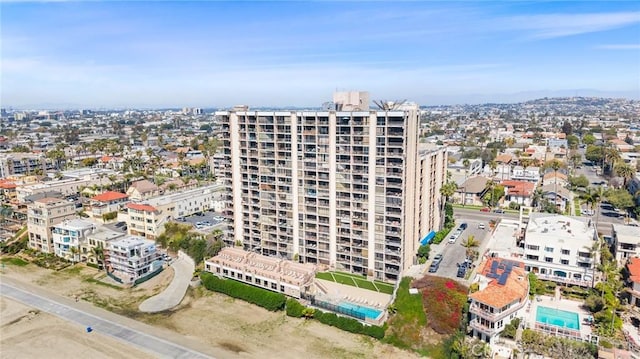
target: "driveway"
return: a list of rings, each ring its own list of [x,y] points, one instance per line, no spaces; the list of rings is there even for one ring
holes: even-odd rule
[[[140,304],[139,310],[143,312],[159,312],[171,309],[176,306],[181,302],[185,295],[195,269],[194,261],[187,255],[180,251],[178,257],[173,263],[172,266],[174,270],[174,276],[169,286],[162,292],[154,296],[149,298]]]

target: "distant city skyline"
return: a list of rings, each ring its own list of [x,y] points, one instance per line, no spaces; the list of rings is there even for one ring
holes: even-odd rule
[[[555,96],[595,96],[640,99],[640,5],[636,2],[430,2],[219,2],[36,2],[10,1],[0,3],[1,77],[0,105],[5,108],[108,108],[227,107],[235,105],[317,107],[336,90],[369,90],[372,99],[406,99],[425,105],[497,102],[506,103]]]

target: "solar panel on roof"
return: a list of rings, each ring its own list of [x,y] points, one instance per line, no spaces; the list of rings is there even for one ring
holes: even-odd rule
[[[493,261],[491,265],[491,273],[496,273],[499,263],[497,261]]]
[[[498,274],[494,273],[488,273],[486,276],[489,278],[494,279],[498,278],[499,276]]]
[[[502,273],[498,279],[498,283],[499,285],[503,285],[506,284],[507,279],[509,275],[509,273],[505,272],[503,273]]]

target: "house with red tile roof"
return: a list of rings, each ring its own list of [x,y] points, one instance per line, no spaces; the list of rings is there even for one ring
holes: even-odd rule
[[[504,329],[505,325],[509,324],[514,318],[524,316],[529,299],[529,284],[528,277],[522,262],[497,257],[488,259],[480,273],[480,287],[478,291],[469,295],[471,302],[470,309],[471,319],[469,324],[473,332],[473,336],[490,343],[494,341]]]
[[[127,230],[130,235],[139,236],[149,239],[154,239],[163,232],[164,228],[163,227],[167,219],[167,215],[162,213],[164,212],[149,204],[137,203],[126,203],[127,215]]]
[[[527,206],[531,206],[532,202],[532,196],[534,192],[535,183],[527,181],[507,180],[500,183],[505,187],[505,204],[510,202],[514,202],[523,205]]]
[[[16,192],[17,185],[15,182],[7,180],[0,180],[0,198],[3,203],[13,203],[17,202],[17,190]]]
[[[86,212],[93,218],[100,221],[105,221],[104,214],[121,211],[129,200],[128,196],[124,193],[111,191],[107,191],[91,198],[89,208]]]
[[[640,258],[635,257],[629,259],[626,265],[626,270],[628,274],[627,281],[627,290],[630,296],[630,304],[640,308]]]

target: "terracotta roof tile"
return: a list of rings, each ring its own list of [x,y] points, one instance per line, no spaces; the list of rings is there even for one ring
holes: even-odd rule
[[[534,189],[534,184],[530,182],[524,181],[510,180],[506,180],[501,182],[502,185],[508,188],[508,194],[511,195],[526,196],[530,196]]]
[[[107,191],[103,193],[95,196],[91,198],[91,200],[103,202],[107,202],[115,200],[124,199],[128,197],[127,195],[119,192],[109,191]]]
[[[135,210],[143,211],[148,212],[153,212],[157,211],[157,209],[151,205],[143,204],[128,203],[127,206],[129,208]]]
[[[0,181],[0,188],[5,189],[15,189],[17,186],[14,182],[6,181]]]
[[[490,282],[486,288],[470,295],[470,297],[476,301],[480,302],[495,308],[501,308],[516,301],[526,300],[529,290],[528,278],[526,273],[523,268],[515,267],[512,270],[505,284],[503,285],[498,284],[495,279]]]
[[[630,276],[630,280],[634,282],[635,283],[640,283],[640,258],[630,258],[630,259],[627,265],[627,269],[629,272]]]

